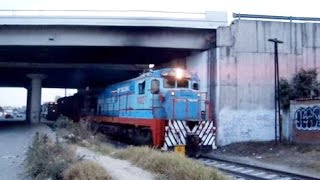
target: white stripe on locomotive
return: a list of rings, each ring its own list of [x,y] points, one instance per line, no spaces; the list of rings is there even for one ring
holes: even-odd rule
[[[173,147],[176,145],[186,144],[186,139],[187,133],[191,132],[197,134],[201,139],[201,145],[209,145],[213,147],[211,148],[216,148],[215,143],[215,129],[214,125],[212,121],[201,121],[200,124],[193,127],[192,132],[189,128],[186,123],[186,121],[173,120],[169,120],[168,122],[168,126],[165,127],[165,143],[163,149],[167,150],[169,147]]]

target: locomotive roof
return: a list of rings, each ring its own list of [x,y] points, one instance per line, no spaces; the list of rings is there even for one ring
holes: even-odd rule
[[[177,68],[161,68],[163,69],[152,70],[148,72],[146,72],[142,74],[136,78],[130,79],[132,80],[139,79],[145,77],[163,77],[162,74],[162,72],[167,71],[173,71]],[[199,77],[198,77],[197,73],[189,71],[190,70],[183,70],[186,72],[190,74],[191,75],[190,79],[195,81],[199,81]]]
[[[133,83],[131,82],[142,79],[148,77],[153,77],[158,78],[163,77],[162,74],[162,72],[167,71],[173,71],[176,69],[174,68],[164,68],[160,69],[154,70],[147,72],[146,72],[135,78],[129,79],[125,81],[120,82],[110,85],[105,88],[108,88],[117,86],[121,86],[121,84],[129,83]],[[193,72],[187,70],[183,70],[185,71],[191,75],[190,79],[194,81],[199,81],[199,78],[197,74]]]
[[[147,72],[145,72],[139,76],[135,78],[129,79],[125,81],[124,81],[109,85],[110,86],[105,87],[105,90],[110,91],[110,92],[116,90],[117,88],[121,88],[124,84],[130,84],[129,89],[131,89],[135,81],[141,80],[145,78],[152,77],[157,78],[164,77],[162,73],[165,72],[175,71],[175,68],[164,68],[160,69],[154,70]],[[188,76],[188,78],[192,80],[193,81],[199,81],[199,77],[198,77],[197,73],[191,72],[187,70],[183,70],[187,72]]]

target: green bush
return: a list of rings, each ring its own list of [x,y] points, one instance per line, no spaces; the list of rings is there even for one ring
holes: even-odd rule
[[[280,95],[281,99],[280,100],[281,104],[281,108],[284,109],[288,109],[290,106],[290,99],[291,101],[294,97],[293,96],[293,89],[289,82],[285,79],[280,79],[279,85],[280,87]]]
[[[294,76],[290,84],[289,80],[281,79],[279,83],[280,87],[280,95],[281,107],[284,109],[288,109],[290,104],[290,100],[292,100],[302,98],[309,98],[318,97],[319,95],[319,90],[320,86],[318,81],[317,80],[317,74],[318,76],[316,69],[312,69],[308,70],[300,69]]]
[[[71,164],[77,161],[77,158],[72,150],[60,144],[59,141],[54,142],[49,138],[47,134],[42,134],[36,133],[33,139],[32,144],[29,148],[26,154],[25,165],[26,175],[34,179],[41,179],[50,178],[54,180],[59,180],[63,178],[63,171]]]
[[[293,95],[294,93],[294,98],[309,98],[312,96],[312,92],[319,89],[319,84],[317,81],[317,73],[316,69],[304,70],[302,69],[293,77],[292,84],[294,90]]]

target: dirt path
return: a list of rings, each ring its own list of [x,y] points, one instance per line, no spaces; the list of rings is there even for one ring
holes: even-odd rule
[[[11,180],[26,179],[22,176],[23,170],[23,161],[25,157],[25,153],[30,144],[35,133],[38,132],[46,133],[52,136],[54,136],[50,128],[43,124],[33,125],[17,124],[12,125],[0,125],[0,180]]]
[[[154,175],[147,171],[141,169],[133,165],[129,162],[128,161],[111,158],[110,156],[105,156],[82,147],[77,147],[77,153],[81,156],[85,156],[84,158],[89,160],[93,160],[97,162],[103,166],[110,174],[113,178],[115,180],[151,180],[155,179]]]

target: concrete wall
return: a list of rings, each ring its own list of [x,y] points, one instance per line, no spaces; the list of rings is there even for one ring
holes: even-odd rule
[[[208,73],[209,73],[209,51],[194,51],[191,55],[186,58],[186,68],[189,70],[197,73],[200,79],[200,87],[199,89],[202,93],[203,91],[202,98],[203,99],[209,98],[209,96],[207,93],[209,92],[208,88],[208,84],[210,77]],[[203,103],[201,109],[204,110],[206,109],[205,105]]]
[[[310,100],[308,101],[291,101],[290,104],[290,118],[291,122],[290,123],[292,127],[292,140],[295,142],[302,143],[319,144],[320,142],[320,100]]]
[[[217,135],[217,144],[221,146],[235,142],[274,140],[274,51],[273,43],[266,41],[270,38],[276,38],[285,42],[279,46],[279,71],[280,77],[291,78],[295,72],[302,68],[306,69],[320,66],[320,33],[320,24],[304,23],[276,22],[248,20],[237,20],[227,27],[221,27],[217,29],[217,73],[218,85],[216,90],[217,94],[216,107],[217,120],[219,125]]]
[[[204,92],[208,92],[208,51],[194,51],[190,56],[186,58],[186,68],[192,71],[197,73],[201,81],[200,84],[200,91]]]

